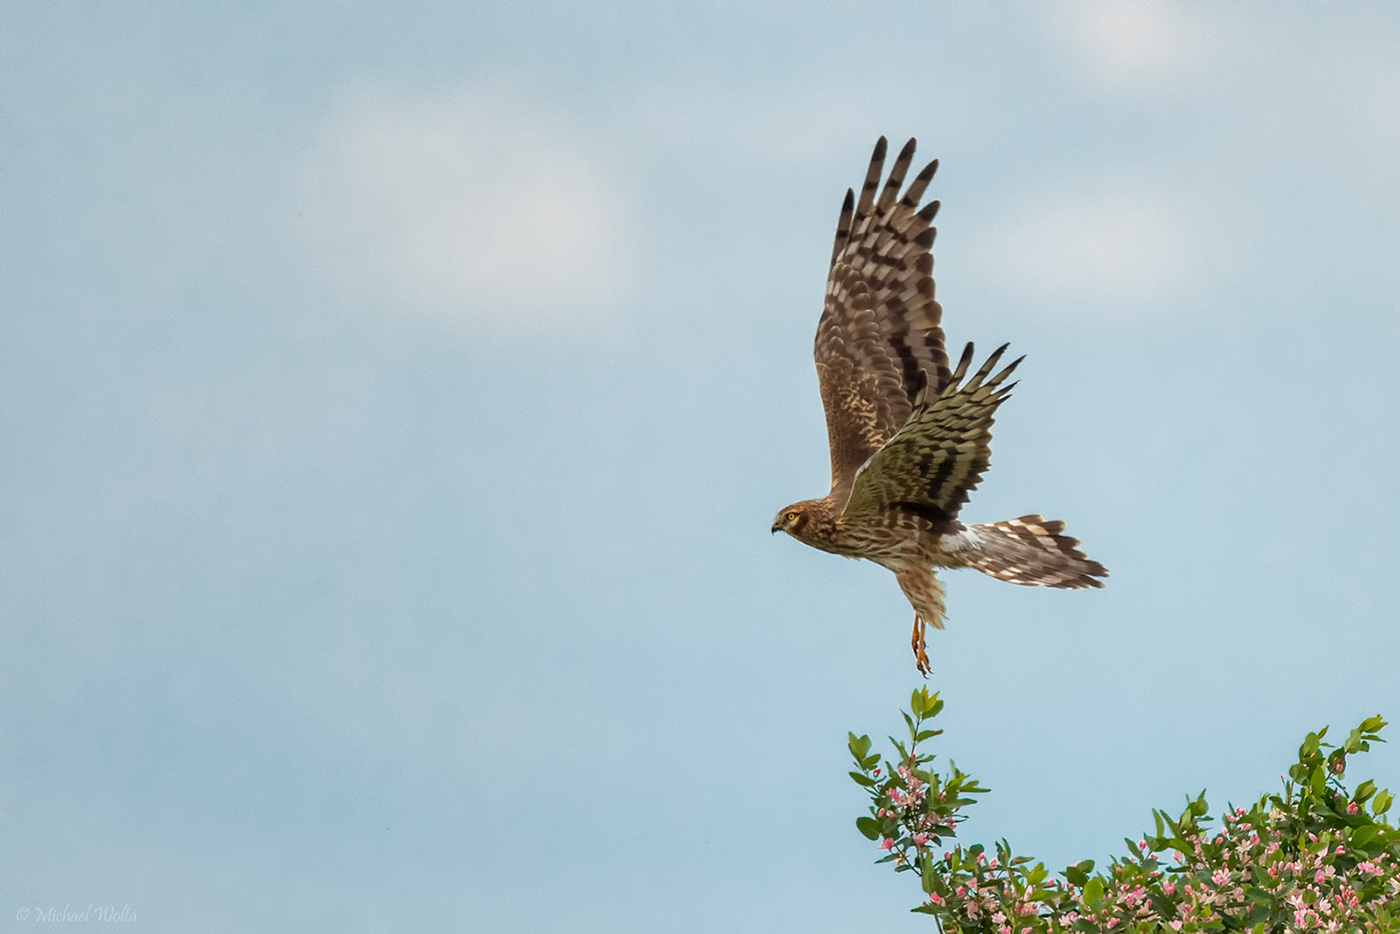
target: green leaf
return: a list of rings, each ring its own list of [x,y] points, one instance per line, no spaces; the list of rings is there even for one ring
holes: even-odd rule
[[[878,822],[872,818],[863,816],[856,819],[856,824],[859,832],[867,838],[873,841],[877,839],[880,835],[880,826]]]
[[[848,747],[855,758],[859,760],[864,758],[869,752],[871,745],[871,741],[869,737],[865,735],[857,737],[852,733],[848,733]]]
[[[1382,790],[1376,794],[1372,802],[1372,810],[1374,814],[1378,816],[1386,812],[1389,808],[1392,802],[1393,798],[1391,794],[1388,790]]]
[[[1083,887],[1083,902],[1092,907],[1096,907],[1103,897],[1104,885],[1102,878],[1094,877]]]
[[[1258,887],[1250,885],[1244,888],[1246,896],[1252,901],[1259,904],[1271,904],[1275,897],[1270,892]]]
[[[1374,840],[1381,832],[1380,825],[1370,824],[1358,828],[1351,834],[1349,842],[1353,848],[1364,848]]]
[[[873,787],[877,784],[876,780],[859,772],[852,771],[848,773],[855,782],[865,787]]]
[[[1352,799],[1358,802],[1363,802],[1371,797],[1376,792],[1376,787],[1373,780],[1367,780],[1358,785]]]

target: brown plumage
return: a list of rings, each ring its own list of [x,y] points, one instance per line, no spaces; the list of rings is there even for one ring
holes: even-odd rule
[[[1021,360],[999,367],[1006,345],[994,351],[972,375],[973,345],[968,343],[955,370],[950,370],[932,272],[933,221],[939,202],[918,206],[938,164],[931,161],[900,195],[916,147],[913,138],[903,147],[881,189],[887,140],[877,142],[859,198],[848,190],[838,223],[824,305],[815,340],[815,358],[828,429],[832,479],[830,493],[821,499],[798,502],[781,510],[772,526],[815,548],[849,557],[870,559],[892,570],[916,613],[911,641],[919,671],[928,674],[924,626],[943,627],[944,591],[933,569],[971,567],[1012,583],[1070,589],[1101,586],[1106,569],[1077,550],[1078,540],[1062,535],[1065,523],[1032,515],[985,525],[963,525],[957,515],[990,463],[990,429],[995,411],[1015,384],[1004,382]]]

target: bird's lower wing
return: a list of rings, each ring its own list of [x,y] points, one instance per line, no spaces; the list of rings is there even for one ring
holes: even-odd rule
[[[954,519],[990,463],[990,439],[995,410],[1015,385],[1003,382],[1020,362],[1020,358],[992,375],[1006,348],[997,349],[971,378],[963,382],[972,358],[973,346],[969,343],[950,381],[936,399],[920,398],[903,427],[858,470],[844,514],[847,519],[873,517],[895,509],[918,515],[938,524]]]

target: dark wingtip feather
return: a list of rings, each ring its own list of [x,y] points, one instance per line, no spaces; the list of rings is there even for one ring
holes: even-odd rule
[[[848,188],[840,211],[831,260],[833,264],[837,257],[845,246],[849,238],[852,229],[855,198],[853,190]]]
[[[948,383],[948,387],[956,387],[965,374],[973,358],[975,348],[973,342],[969,341],[966,345],[960,359],[953,372]]]
[[[913,156],[914,141],[911,139],[900,152],[893,165],[880,196],[878,204],[881,212],[887,211],[895,202]]]
[[[875,192],[879,185],[880,177],[883,171],[884,162],[887,150],[887,142],[885,137],[881,136],[877,142],[872,155],[866,177],[863,183],[856,210],[857,215],[862,219],[868,217],[874,206],[874,200]]]
[[[999,382],[1014,371],[1025,358],[1025,354],[1014,360],[1003,368],[994,378],[993,382]]]

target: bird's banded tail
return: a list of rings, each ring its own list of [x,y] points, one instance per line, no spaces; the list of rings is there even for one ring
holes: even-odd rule
[[[1065,589],[1078,589],[1105,586],[1099,578],[1106,578],[1109,574],[1103,565],[1086,557],[1078,548],[1079,540],[1061,534],[1066,523],[1056,520],[1046,520],[1035,514],[995,523],[972,525],[963,532],[967,546],[958,555],[967,565],[1003,581],[1030,586],[1043,586]]]

